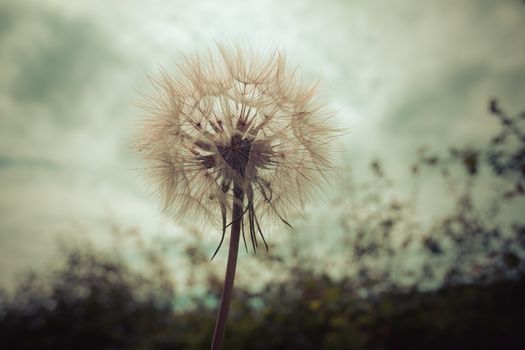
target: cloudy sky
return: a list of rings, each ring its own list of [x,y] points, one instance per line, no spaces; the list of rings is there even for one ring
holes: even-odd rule
[[[118,0],[114,1],[2,0],[0,4],[0,283],[8,283],[20,268],[36,266],[54,256],[56,236],[82,230],[102,242],[108,222],[137,228],[147,235],[162,231],[175,234],[180,230],[160,210],[157,200],[145,191],[138,170],[140,164],[128,148],[140,111],[135,105],[140,93],[149,91],[146,74],[156,74],[161,66],[171,71],[182,54],[214,46],[216,41],[235,41],[262,50],[278,47],[309,76],[323,78],[324,93],[342,126],[351,128],[345,139],[345,158],[357,163],[379,156],[394,165],[408,161],[418,145],[476,144],[497,125],[487,116],[486,107],[489,98],[497,96],[508,110],[517,111],[525,108],[525,4],[518,0],[402,0],[390,1],[318,0],[218,1]]]

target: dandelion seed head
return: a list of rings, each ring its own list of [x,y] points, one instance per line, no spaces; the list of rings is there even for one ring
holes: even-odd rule
[[[167,209],[173,212],[176,218],[194,222],[220,224],[230,214],[235,200],[234,187],[243,191],[242,205],[250,219],[242,224],[254,230],[252,221],[266,225],[279,221],[287,222],[288,218],[300,212],[315,190],[322,182],[326,182],[333,163],[333,140],[338,132],[331,124],[331,114],[320,101],[316,84],[305,83],[294,69],[287,64],[283,54],[277,51],[267,56],[249,54],[238,47],[218,46],[218,51],[188,56],[179,66],[176,77],[164,72],[157,78],[152,80],[154,92],[145,99],[145,110],[148,117],[140,131],[136,147],[148,163],[148,170]]]

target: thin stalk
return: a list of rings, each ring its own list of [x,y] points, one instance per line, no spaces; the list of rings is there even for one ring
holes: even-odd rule
[[[221,350],[232,295],[237,261],[240,233],[243,212],[242,203],[244,194],[241,187],[235,186],[234,189],[234,194],[235,200],[233,204],[231,233],[229,245],[228,258],[224,284],[218,313],[211,347],[212,350]]]

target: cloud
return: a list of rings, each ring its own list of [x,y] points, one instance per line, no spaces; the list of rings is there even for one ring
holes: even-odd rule
[[[0,8],[2,17],[9,19],[3,29],[2,42],[3,48],[0,63],[0,70],[10,78],[2,81],[1,88],[3,93],[16,100],[20,103],[44,103],[48,106],[56,108],[67,103],[74,103],[92,85],[101,74],[101,59],[107,64],[112,55],[110,49],[100,39],[101,33],[96,29],[96,24],[89,21],[65,18],[56,13],[49,12],[44,9],[30,9],[23,7],[4,7]]]
[[[0,279],[12,274],[16,267],[27,266],[28,261],[38,262],[53,255],[53,242],[57,232],[81,222],[87,229],[108,218],[110,209],[117,204],[118,217],[130,215],[129,225],[141,224],[142,217],[148,213],[154,218],[156,213],[141,206],[137,215],[137,205],[142,199],[133,187],[137,185],[125,177],[130,164],[120,158],[126,126],[122,119],[129,116],[129,107],[120,108],[134,87],[121,79],[123,63],[120,53],[112,47],[111,34],[101,30],[98,20],[81,15],[58,11],[41,4],[31,6],[13,2],[0,4],[0,77],[0,217],[0,240],[2,244]],[[131,200],[125,206],[117,197]],[[103,231],[99,230],[98,240],[102,239]],[[111,197],[106,190],[112,188]]]
[[[58,166],[54,163],[40,159],[24,158],[15,158],[0,154],[0,172],[3,168],[14,167],[34,167],[52,169],[54,169]]]
[[[0,131],[0,146],[3,153],[7,152],[12,157],[19,155],[58,160],[66,149],[60,141],[68,138],[68,131],[74,133],[80,128],[91,128],[97,119],[89,111],[96,111],[104,89],[106,75],[110,69],[118,64],[118,55],[112,49],[109,42],[104,38],[105,34],[97,28],[97,23],[84,18],[72,18],[47,9],[43,6],[31,7],[6,3],[0,7],[0,17],[9,19],[5,22],[1,35],[0,68],[0,111],[2,127]]]

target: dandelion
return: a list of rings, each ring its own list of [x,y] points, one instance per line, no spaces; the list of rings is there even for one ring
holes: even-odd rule
[[[164,72],[160,78],[154,80],[155,93],[146,99],[149,117],[140,133],[138,149],[150,164],[149,168],[164,202],[165,208],[172,210],[176,218],[217,225],[222,228],[221,238],[213,258],[223,243],[227,228],[231,226],[226,277],[211,349],[220,349],[231,298],[241,232],[246,249],[247,235],[254,252],[262,242],[268,250],[263,228],[282,222],[290,227],[289,218],[300,212],[317,187],[327,180],[327,173],[332,167],[333,139],[337,132],[330,124],[330,114],[319,101],[317,85],[304,83],[296,71],[288,66],[283,55],[278,50],[267,56],[244,52],[240,48],[218,45],[218,52],[190,56],[179,66],[180,74],[175,78]]]

